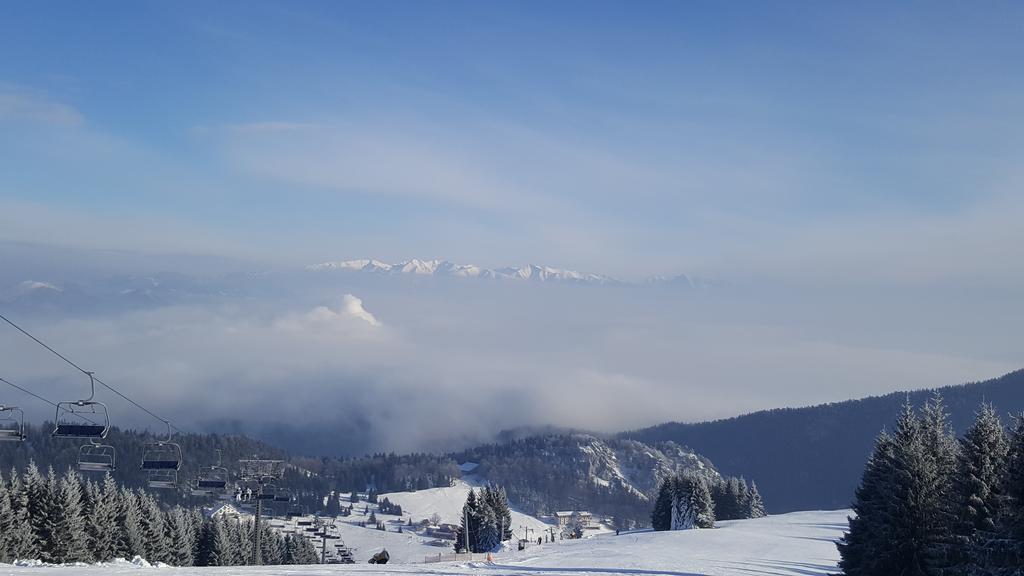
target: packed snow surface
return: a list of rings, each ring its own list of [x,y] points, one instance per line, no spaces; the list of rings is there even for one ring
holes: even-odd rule
[[[127,563],[96,566],[52,567],[0,566],[0,575],[54,575],[81,574],[102,576],[143,573],[158,570],[161,574],[240,576],[313,576],[349,573],[364,575],[391,574],[422,574],[440,576],[502,576],[517,575],[542,576],[625,574],[637,576],[706,576],[735,575],[822,576],[838,572],[835,542],[847,527],[848,510],[800,512],[751,520],[721,522],[716,529],[669,532],[644,532],[601,535],[577,541],[565,541],[495,555],[492,562],[369,565],[364,562],[353,565],[197,568],[151,568]]]

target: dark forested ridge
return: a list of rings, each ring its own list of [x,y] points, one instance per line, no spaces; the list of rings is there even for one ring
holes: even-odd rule
[[[688,446],[713,461],[723,474],[740,475],[756,479],[770,513],[812,509],[835,509],[849,506],[864,465],[872,451],[874,440],[880,431],[895,421],[906,401],[920,406],[934,390],[919,390],[803,408],[775,409],[707,423],[669,423],[618,435],[647,443],[671,441]],[[992,403],[1000,414],[1024,409],[1024,369],[983,382],[938,388],[950,413],[951,424],[959,434],[972,423],[977,408],[983,401]]]

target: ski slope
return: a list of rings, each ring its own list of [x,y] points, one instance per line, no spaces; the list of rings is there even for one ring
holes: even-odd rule
[[[606,534],[583,540],[558,542],[495,555],[492,562],[369,565],[299,566],[198,568],[146,568],[128,564],[64,567],[24,567],[0,566],[0,575],[21,576],[58,576],[74,575],[117,576],[157,572],[171,576],[319,576],[348,573],[367,576],[413,574],[440,576],[596,576],[604,574],[629,574],[635,576],[822,576],[837,572],[838,555],[834,542],[846,530],[848,510],[800,512],[752,520],[722,522],[717,529],[673,532],[639,532],[620,535]]]
[[[435,513],[439,515],[442,523],[461,524],[462,510],[470,489],[476,486],[463,480],[456,480],[454,486],[421,490],[414,492],[403,492],[380,494],[379,499],[387,498],[393,503],[400,505],[406,514],[405,518],[412,517],[414,522],[429,518]],[[529,535],[535,538],[552,526],[536,518],[519,512],[512,508],[512,527],[515,537],[520,538],[527,536],[525,529],[530,529]]]

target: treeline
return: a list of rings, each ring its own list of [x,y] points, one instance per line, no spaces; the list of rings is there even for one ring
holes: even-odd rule
[[[686,473],[666,478],[659,489],[651,515],[651,525],[655,531],[680,530],[699,528],[713,528],[716,520],[727,520],[757,518],[765,516],[764,504],[755,484],[748,486],[743,478],[710,478],[706,475]]]
[[[916,576],[1019,575],[1024,564],[1024,413],[1016,417],[1011,431],[1007,431],[992,405],[985,404],[977,411],[975,421],[958,441],[953,434],[940,396],[927,401],[919,413],[906,403],[892,432],[879,434],[857,490],[848,532],[838,545],[843,573],[853,576],[912,575]]]
[[[310,470],[329,482],[329,489],[337,492],[370,491],[380,493],[414,491],[431,488],[451,486],[455,479],[461,477],[458,465],[451,457],[416,453],[407,455],[385,454],[376,454],[359,458],[293,458],[292,462],[302,468]]]
[[[511,513],[505,488],[488,485],[478,491],[471,489],[464,504],[461,524],[457,530],[455,546],[456,552],[466,552],[467,540],[470,552],[479,553],[494,551],[500,546],[501,542],[512,538],[512,526]]]
[[[153,497],[142,490],[119,486],[109,474],[98,483],[71,470],[58,477],[51,466],[45,476],[31,460],[23,473],[13,471],[5,478],[0,475],[0,562],[8,563],[18,559],[38,559],[48,563],[105,562],[118,558],[132,559],[137,556],[150,561],[179,566],[244,564],[247,550],[251,552],[251,523],[241,523],[227,519],[215,520],[205,518],[198,509],[177,506],[163,510]],[[284,536],[263,524],[261,531],[264,563],[299,564],[314,563],[319,559],[311,544],[304,539]]]

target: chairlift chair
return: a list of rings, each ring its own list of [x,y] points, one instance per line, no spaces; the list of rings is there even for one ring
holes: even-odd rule
[[[0,441],[10,441],[19,442],[24,441],[26,437],[24,426],[24,414],[22,410],[15,406],[8,406],[0,404]]]
[[[290,490],[281,488],[283,489],[279,489],[275,492],[274,501],[277,502],[291,502],[292,499]]]
[[[116,470],[116,452],[113,446],[106,445],[93,441],[80,447],[77,461],[79,470],[86,472],[112,472]]]
[[[265,484],[260,487],[258,492],[256,495],[256,500],[269,501],[274,501],[276,498],[277,487],[273,484]]]
[[[192,495],[212,495],[216,493],[222,493],[226,492],[230,476],[229,471],[221,465],[221,450],[217,450],[218,456],[218,460],[216,465],[204,469],[199,473],[192,490]]]
[[[107,409],[103,403],[93,400],[95,392],[95,380],[92,373],[88,373],[90,380],[91,392],[89,397],[83,400],[58,402],[56,408],[55,427],[52,433],[52,437],[69,438],[102,439],[106,437],[109,431],[109,417]]]
[[[147,485],[152,488],[165,489],[173,489],[177,487],[177,471],[181,468],[182,458],[181,446],[171,441],[172,433],[169,421],[164,421],[167,427],[167,438],[156,442],[147,443],[144,448],[141,469],[149,473]]]

